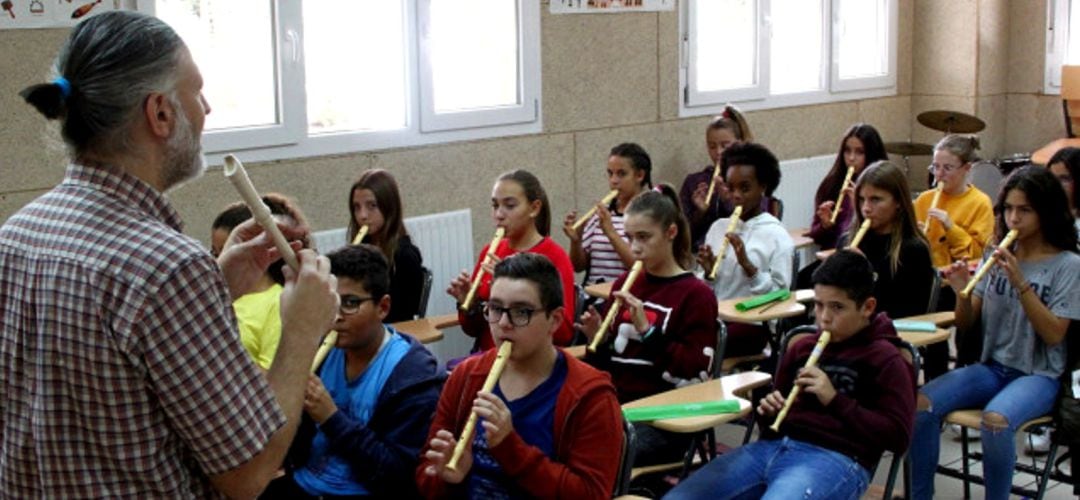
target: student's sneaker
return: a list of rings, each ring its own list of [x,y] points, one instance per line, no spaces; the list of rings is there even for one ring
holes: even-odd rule
[[[946,427],[949,434],[952,435],[954,441],[960,441],[962,438],[961,426],[957,424],[948,424]],[[977,441],[981,439],[980,431],[976,429],[968,429],[967,435],[968,437],[968,441]]]
[[[1048,429],[1044,427],[1039,427],[1031,430],[1028,434],[1030,436],[1025,441],[1025,453],[1029,455],[1041,455],[1049,453],[1050,443],[1050,433]]]

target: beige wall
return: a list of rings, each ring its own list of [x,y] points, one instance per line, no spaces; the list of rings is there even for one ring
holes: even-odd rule
[[[653,156],[655,179],[676,184],[706,159],[702,134],[707,117],[678,119],[678,12],[550,16],[544,1],[542,23],[544,132],[535,135],[248,165],[259,190],[284,192],[297,197],[317,230],[341,226],[346,220],[344,188],[365,168],[387,168],[400,180],[408,216],[466,207],[474,209],[474,238],[480,245],[489,238],[488,200],[492,181],[498,173],[516,167],[536,172],[549,192],[557,221],[570,208],[587,206],[606,191],[603,171],[607,150],[620,141],[639,141]],[[1041,96],[1041,43],[1042,3],[1030,0],[901,0],[898,96],[748,113],[754,136],[784,159],[835,153],[845,128],[861,120],[877,126],[886,141],[919,140],[930,143],[941,135],[915,123],[914,114],[925,109],[952,109],[987,116],[994,150],[1015,151],[1057,133],[1035,126],[1048,116],[1060,123],[1060,113],[1054,114],[1053,99]],[[0,30],[0,119],[0,221],[60,180],[64,155],[53,132],[16,94],[23,86],[46,78],[49,63],[66,34],[61,30]],[[217,169],[171,195],[194,237],[205,239],[215,212],[236,197]],[[1026,129],[1014,131],[1016,117],[1024,117]],[[924,164],[925,159],[912,159],[912,166]]]

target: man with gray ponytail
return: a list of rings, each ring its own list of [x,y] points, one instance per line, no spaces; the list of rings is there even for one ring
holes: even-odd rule
[[[309,368],[321,335],[328,330],[338,309],[336,286],[328,261],[307,250],[298,252],[300,271],[287,273],[281,308],[283,333],[277,357],[266,377],[248,358],[239,339],[230,300],[246,293],[279,254],[252,220],[235,229],[217,263],[196,240],[181,234],[182,221],[163,193],[202,172],[200,137],[209,107],[201,92],[202,78],[187,48],[172,29],[152,16],[118,11],[92,17],[75,27],[56,60],[54,80],[25,89],[21,95],[48,119],[58,120],[71,157],[63,182],[16,213],[0,229],[0,497],[55,497],[257,497],[280,465],[299,421]],[[302,236],[304,228],[282,227],[288,238]]]

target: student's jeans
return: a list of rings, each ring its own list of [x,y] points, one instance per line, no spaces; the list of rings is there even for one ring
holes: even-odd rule
[[[987,499],[1005,499],[1009,496],[1016,457],[1015,434],[1019,426],[1031,419],[1048,414],[1052,409],[1058,393],[1059,380],[1042,375],[1028,375],[993,361],[953,370],[930,382],[919,391],[930,399],[931,409],[917,412],[911,450],[914,499],[929,499],[933,497],[934,478],[939,457],[941,424],[945,416],[954,410],[978,408],[1002,415],[1008,422],[1007,429],[996,431],[982,428],[983,467]]]
[[[746,445],[719,456],[681,482],[665,496],[664,500],[699,499],[789,499],[793,498],[858,499],[866,489],[870,480],[870,473],[850,457],[812,444],[785,437],[776,440],[760,440]]]

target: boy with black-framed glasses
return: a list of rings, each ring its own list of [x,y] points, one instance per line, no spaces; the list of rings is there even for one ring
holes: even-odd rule
[[[338,333],[336,344],[316,374],[309,378],[304,400],[304,418],[286,463],[287,475],[272,482],[263,498],[293,498],[416,495],[412,475],[438,400],[443,378],[434,356],[415,339],[383,323],[390,309],[389,273],[386,259],[376,247],[364,244],[345,247],[328,255],[332,272],[337,278],[340,305],[334,328]]]
[[[620,460],[622,441],[621,413],[610,377],[552,345],[553,335],[568,312],[564,310],[560,276],[551,261],[541,254],[523,253],[506,258],[495,266],[490,297],[484,309],[496,346],[512,341],[513,350],[498,383],[492,392],[478,392],[491,369],[497,348],[467,359],[454,369],[441,396],[425,453],[415,474],[419,488],[424,497],[515,498],[527,496],[542,498],[610,498]],[[472,410],[480,417],[474,436],[454,471],[446,468],[456,442]]]

